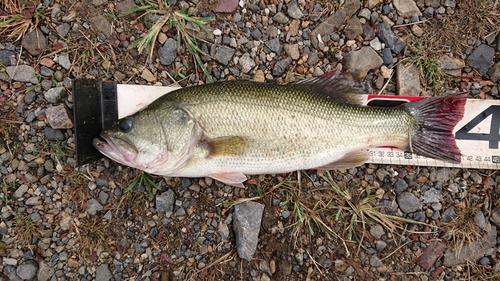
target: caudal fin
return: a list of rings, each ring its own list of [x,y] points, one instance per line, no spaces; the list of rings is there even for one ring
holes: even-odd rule
[[[455,163],[461,163],[461,154],[460,150],[457,146],[453,132],[455,126],[462,118],[464,114],[464,108],[468,94],[462,94],[439,97],[434,97],[423,99],[419,101],[406,104],[405,105],[416,119],[418,123],[418,127],[415,134],[410,138],[412,152],[416,154]]]

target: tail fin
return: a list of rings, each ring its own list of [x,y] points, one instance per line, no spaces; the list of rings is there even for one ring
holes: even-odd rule
[[[453,132],[455,126],[462,118],[464,114],[464,109],[468,93],[453,95],[441,97],[434,97],[423,99],[419,101],[406,104],[403,106],[407,107],[418,122],[418,127],[415,133],[410,139],[412,152],[420,155],[459,164],[461,161],[461,153],[456,144]]]

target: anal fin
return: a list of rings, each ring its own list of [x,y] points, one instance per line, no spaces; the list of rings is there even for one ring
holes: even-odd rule
[[[223,183],[232,186],[237,187],[244,188],[243,182],[247,180],[247,178],[243,173],[239,172],[221,172],[217,173],[213,173],[208,176]]]
[[[321,170],[346,169],[355,167],[360,166],[365,163],[369,158],[369,151],[365,150],[355,150],[357,151],[353,151],[346,154],[341,158],[333,162],[320,167],[315,168]]]

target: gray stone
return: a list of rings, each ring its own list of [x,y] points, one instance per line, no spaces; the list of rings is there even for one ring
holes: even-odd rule
[[[357,17],[353,17],[348,20],[344,29],[344,31],[345,35],[348,40],[355,39],[363,34],[363,28],[361,24],[361,23]]]
[[[418,71],[417,64],[411,64],[405,65],[404,63],[400,63],[396,68],[396,86],[398,90],[398,95],[405,96],[420,96],[422,89],[420,86],[420,77]]]
[[[288,7],[287,12],[289,16],[295,19],[299,19],[303,17],[304,15],[299,6],[297,2],[297,0],[292,0],[288,5]]]
[[[90,22],[94,29],[100,33],[104,34],[106,37],[110,37],[112,35],[113,31],[112,25],[110,23],[107,18],[103,15],[99,14],[90,18]]]
[[[229,47],[224,46],[220,46],[217,50],[214,57],[220,63],[226,66],[230,61],[232,57],[235,52],[235,50]]]
[[[385,241],[381,240],[377,240],[375,244],[375,248],[377,251],[381,251],[385,249],[387,245],[387,243]]]
[[[318,61],[319,63],[319,58],[318,54],[317,54],[313,52],[311,53],[309,53],[308,56],[307,62],[309,66],[314,66]]]
[[[380,40],[386,44],[386,46],[390,48],[394,53],[398,54],[405,48],[406,44],[400,37],[392,31],[390,26],[387,23],[383,22],[379,24],[378,36]]]
[[[404,192],[397,196],[397,200],[399,207],[403,213],[412,213],[418,210],[421,206],[422,205],[418,198],[413,194],[409,192]]]
[[[30,90],[31,91],[27,91],[24,98],[24,101],[26,104],[30,104],[34,102],[36,98],[36,93],[34,91]]]
[[[434,14],[435,10],[433,7],[428,7],[426,8],[425,8],[423,12],[423,16],[427,18],[432,18]]]
[[[116,10],[118,14],[122,14],[127,12],[134,8],[136,6],[134,2],[134,0],[124,0],[126,1],[117,2],[116,5]]]
[[[227,224],[223,223],[222,223],[218,226],[218,230],[217,231],[223,241],[229,237],[229,229]]]
[[[61,37],[65,38],[69,32],[70,28],[70,25],[68,23],[64,23],[55,27],[56,31]]]
[[[382,168],[378,168],[380,169],[377,169],[375,173],[377,177],[377,178],[379,181],[383,181],[385,178],[385,177],[389,175],[389,173],[386,169]]]
[[[450,222],[457,217],[456,212],[455,214],[454,206],[450,206],[444,211],[442,215],[441,222],[445,223]]]
[[[375,255],[372,255],[370,258],[370,265],[373,267],[379,267],[383,266],[383,264],[379,257]]]
[[[434,182],[445,182],[449,180],[451,176],[451,172],[449,168],[445,167],[437,170],[435,170],[430,173],[430,180]]]
[[[11,66],[16,64],[15,61],[15,54],[13,51],[4,49],[1,49],[0,52],[0,64],[6,66]]]
[[[17,275],[16,271],[16,267],[15,267],[11,265],[8,265],[3,268],[3,274],[7,277],[9,281],[16,281],[23,280]]]
[[[480,44],[468,57],[468,64],[477,70],[482,74],[486,74],[491,65],[492,65],[495,52],[493,48],[487,45],[483,44]]]
[[[92,4],[97,7],[98,6],[104,5],[109,2],[106,0],[92,0]]]
[[[71,67],[71,61],[68,53],[61,53],[57,58],[57,60],[58,64],[67,70],[69,70]]]
[[[217,13],[227,13],[231,14],[234,13],[238,6],[238,0],[219,0],[217,6],[212,10]]]
[[[343,9],[347,17],[351,17],[353,15],[358,11],[361,6],[361,1],[357,0],[346,0],[341,8],[342,9]]]
[[[370,233],[375,239],[380,240],[385,233],[384,228],[379,224],[375,224],[370,226],[370,230],[369,231]]]
[[[264,207],[262,204],[252,201],[234,205],[233,222],[233,228],[235,236],[237,250],[239,257],[251,261],[252,257],[256,250]]]
[[[262,32],[257,28],[255,29],[251,32],[251,36],[256,40],[260,40],[262,37]]]
[[[41,260],[39,266],[38,272],[37,275],[38,281],[49,281],[54,274],[55,272],[54,268],[50,267],[45,260]]]
[[[278,61],[274,66],[272,72],[273,76],[274,76],[278,77],[283,75],[288,67],[292,61],[293,60],[289,57],[287,57],[283,59]]]
[[[434,203],[439,202],[443,195],[442,191],[438,190],[434,188],[432,188],[424,192],[423,203]]]
[[[39,196],[33,196],[29,198],[28,198],[25,203],[26,205],[30,206],[34,206],[41,205],[42,203],[42,198]]]
[[[102,191],[100,192],[99,193],[99,200],[100,200],[102,204],[106,204],[107,201],[109,197],[109,194],[107,192],[103,191]]]
[[[161,194],[156,196],[156,209],[159,214],[165,214],[167,218],[168,217],[171,217],[175,200],[175,195],[173,190],[169,189]]]
[[[96,281],[107,281],[111,280],[113,276],[112,275],[110,270],[109,269],[108,264],[104,264],[106,263],[103,264],[96,268],[95,275]]]
[[[300,55],[299,48],[298,44],[285,44],[284,46],[284,50],[286,54],[292,58],[294,60],[295,60],[299,59]]]
[[[440,7],[440,0],[425,0],[425,4],[426,6],[430,6],[434,8],[436,8]]]
[[[277,23],[284,24],[288,23],[289,21],[289,19],[284,13],[280,12],[276,14],[273,18],[273,20],[277,22]]]
[[[399,195],[403,192],[408,188],[408,183],[403,179],[399,178],[396,183],[395,186],[396,186],[396,190],[395,190],[397,195]]]
[[[47,140],[59,140],[61,141],[65,139],[64,135],[62,132],[62,131],[54,129],[50,127],[45,127],[44,130],[44,135]]]
[[[313,46],[317,49],[321,50],[319,43],[318,36],[321,37],[332,34],[342,25],[346,16],[346,10],[341,8],[337,11],[331,16],[321,23],[311,32],[310,37],[311,42]]]
[[[29,259],[17,267],[16,272],[19,277],[24,280],[32,280],[35,276],[38,270],[38,264],[35,260],[31,259]]]
[[[5,70],[10,78],[15,81],[25,82],[29,82],[35,84],[39,83],[38,82],[38,78],[37,78],[35,69],[33,67],[26,65],[20,65],[16,66],[9,66],[5,68]]]
[[[381,57],[369,46],[365,46],[359,50],[348,53],[346,57],[346,65],[347,71],[351,74],[355,81],[363,81],[367,75],[368,71],[377,68],[381,66],[383,62]]]
[[[413,0],[393,0],[393,4],[399,15],[405,18],[408,18],[415,14],[419,16],[423,16],[416,4]]]
[[[103,207],[97,200],[92,198],[93,199],[88,200],[87,202],[87,206],[86,211],[91,215],[95,215],[97,212],[102,210],[103,208]]]
[[[496,243],[497,230],[495,226],[488,223],[485,228],[486,232],[481,239],[468,244],[464,244],[459,251],[455,252],[450,248],[447,249],[444,255],[444,259],[443,264],[446,267],[450,267],[465,263],[468,261],[476,261],[485,255],[491,248],[495,247]]]
[[[498,62],[492,66],[488,72],[488,76],[489,75],[491,81],[496,82],[500,80],[500,62]]]
[[[239,63],[241,67],[241,72],[246,74],[247,73],[251,71],[255,66],[256,64],[254,60],[252,59],[248,53],[246,53],[239,59]]]
[[[162,47],[159,48],[158,53],[159,59],[161,64],[164,65],[171,65],[175,60],[177,56],[177,42],[176,40],[172,38],[168,38],[165,42]]]
[[[481,211],[476,211],[475,216],[475,222],[478,227],[483,230],[486,226],[486,220],[483,212]]]
[[[39,28],[37,28],[32,31],[27,32],[22,38],[22,42],[21,43],[24,49],[25,48],[31,55],[35,56],[38,56],[47,47],[48,43],[46,38]]]
[[[447,74],[454,76],[461,76],[462,74],[462,70],[465,66],[465,62],[463,60],[456,58],[451,57],[447,55],[442,55],[438,60],[440,64],[441,69]]]
[[[382,50],[382,56],[383,62],[385,65],[389,65],[392,64],[393,60],[393,56],[391,51],[390,48],[385,48],[383,49]]]
[[[281,46],[279,38],[276,38],[269,40],[264,43],[264,45],[268,48],[273,52],[279,55],[281,52],[281,50],[282,46]]]
[[[362,8],[358,14],[359,17],[362,18],[367,19],[365,20],[370,20],[371,16],[371,12],[370,9],[367,8],[363,8],[363,10]]]
[[[444,2],[444,6],[447,7],[455,8],[456,7],[456,3],[454,1],[450,0],[445,0]]]
[[[45,99],[51,103],[57,103],[62,101],[67,95],[66,89],[63,87],[56,87],[48,90],[44,95]]]
[[[59,104],[61,105],[54,106],[47,108],[46,113],[47,120],[52,128],[55,129],[68,129],[73,128],[73,124],[72,119],[69,115],[68,112],[63,104]]]
[[[23,184],[21,185],[20,185],[18,189],[14,192],[13,197],[16,199],[23,197],[23,196],[27,191],[29,187],[27,185]]]

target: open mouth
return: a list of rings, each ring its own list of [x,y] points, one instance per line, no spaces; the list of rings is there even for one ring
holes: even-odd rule
[[[114,160],[123,164],[129,165],[133,161],[137,155],[137,151],[135,146],[131,145],[129,141],[125,139],[119,138],[113,139],[103,132],[100,136],[100,138],[94,138],[92,143],[94,147],[100,151],[101,153]]]

